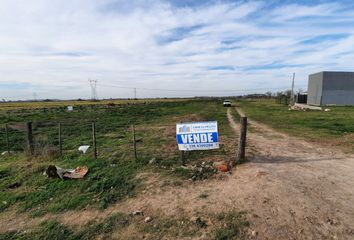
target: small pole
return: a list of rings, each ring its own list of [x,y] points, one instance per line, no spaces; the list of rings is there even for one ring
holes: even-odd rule
[[[245,116],[241,116],[240,121],[240,130],[239,147],[237,161],[237,163],[239,163],[245,160],[246,139],[247,131],[247,117]]]
[[[8,131],[8,126],[9,125],[5,124],[5,132],[6,142],[8,154],[10,151],[9,136]]]
[[[295,77],[295,73],[293,73],[292,85],[291,96],[291,100],[290,104],[293,105],[295,104],[295,98],[293,97],[295,97],[294,93],[294,89]]]
[[[62,153],[62,143],[61,128],[61,124],[59,121],[58,128],[58,133],[59,147],[59,154],[61,157]]]
[[[132,125],[133,142],[134,156],[136,161],[138,159],[137,156],[137,151],[136,142],[135,127],[136,126]]]
[[[97,152],[96,137],[96,127],[95,122],[92,122],[92,138],[93,142],[94,156],[95,160],[97,157]]]
[[[34,153],[34,148],[33,135],[32,122],[27,122],[26,126],[27,128],[27,142],[28,148],[30,155],[33,155]]]
[[[186,162],[185,154],[186,156],[185,152],[186,154],[186,151],[180,151],[180,155],[181,165],[184,166],[186,165],[185,161]]]

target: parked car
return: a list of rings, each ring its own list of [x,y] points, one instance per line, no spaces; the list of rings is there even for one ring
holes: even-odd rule
[[[223,106],[226,107],[231,107],[232,104],[230,100],[224,100],[223,102]]]

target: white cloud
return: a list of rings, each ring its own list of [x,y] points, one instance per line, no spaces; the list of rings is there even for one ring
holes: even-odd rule
[[[292,72],[297,72],[297,84],[302,87],[306,85],[307,74],[317,71],[328,70],[351,70],[351,60],[354,56],[354,20],[349,8],[340,2],[319,4],[310,6],[295,4],[269,6],[266,1],[250,2],[215,2],[198,6],[178,8],[165,1],[140,1],[86,0],[65,1],[59,0],[2,0],[0,10],[0,98],[31,98],[34,91],[41,98],[88,98],[90,93],[87,78],[99,79],[99,84],[144,88],[191,89],[197,90],[187,95],[206,95],[197,89],[250,89],[283,87],[289,85]],[[131,97],[133,91],[127,89],[109,88],[98,85],[99,97]],[[188,93],[138,90],[138,96],[143,97],[184,96]],[[6,89],[1,83],[33,83],[29,89]],[[303,42],[314,38],[313,42]],[[209,71],[214,67],[219,70]]]

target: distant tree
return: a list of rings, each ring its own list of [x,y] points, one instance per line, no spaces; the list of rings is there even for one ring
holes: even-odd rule
[[[273,97],[272,96],[272,92],[269,91],[264,94],[269,98]]]
[[[291,92],[293,91],[289,90],[286,90],[284,93],[284,95],[288,96],[286,97],[291,97]]]

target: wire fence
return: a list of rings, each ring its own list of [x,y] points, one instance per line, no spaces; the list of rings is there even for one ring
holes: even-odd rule
[[[183,160],[176,142],[176,126],[173,121],[166,120],[163,116],[171,116],[177,109],[182,116],[187,115],[186,119],[177,119],[176,122],[185,121],[194,121],[188,115],[192,110],[194,114],[195,101],[187,103],[193,106],[182,111],[178,108],[182,103],[168,102],[150,103],[149,108],[145,107],[146,103],[118,105],[110,104],[79,106],[75,106],[75,110],[70,112],[64,107],[4,110],[2,114],[6,117],[0,125],[0,154],[13,153],[25,153],[31,156],[42,156],[46,157],[61,156],[66,159],[84,155],[78,150],[80,146],[90,146],[84,156],[116,160],[120,159],[127,160],[137,159],[146,163],[152,159],[171,166]],[[234,150],[229,144],[220,143],[220,149],[205,151],[194,151],[187,154],[187,161],[193,161],[194,159],[207,160],[211,155],[213,159],[226,159],[224,152]],[[224,115],[218,120],[226,121]],[[161,121],[155,122],[159,117]],[[219,126],[224,126],[226,122]]]
[[[108,130],[104,124],[100,124],[99,122],[81,122],[77,123],[63,121],[65,122],[37,122],[11,123],[0,125],[0,152],[13,152],[24,151],[31,155],[40,155],[45,153],[42,151],[51,151],[56,154],[60,155],[68,153],[77,152],[79,146],[86,145],[90,146],[92,155],[97,158],[98,148],[102,151],[113,146],[126,145],[129,143],[136,147],[136,141],[143,141],[135,136],[142,133],[132,132],[132,126],[118,125],[110,126]],[[112,127],[114,130],[112,133]]]
[[[74,156],[83,155],[94,158],[107,158],[114,157],[124,159],[133,159],[147,162],[153,159],[157,161],[164,161],[164,164],[172,164],[183,160],[175,142],[174,130],[175,126],[171,125],[165,126],[157,126],[147,127],[139,125],[116,125],[107,127],[104,123],[96,122],[83,122],[77,123],[65,122],[35,122],[15,123],[5,124],[0,126],[0,151],[1,155],[22,152],[31,157],[45,156],[43,157]],[[88,151],[85,153],[79,151],[79,146],[89,146]]]
[[[285,105],[289,105],[291,101],[291,97],[286,95],[281,95],[276,97],[275,98],[275,102],[279,104]]]
[[[213,150],[207,152],[203,151],[188,152],[188,154],[184,154],[178,149],[175,137],[175,125],[161,125],[153,126],[118,124],[108,126],[104,123],[98,121],[96,122],[83,121],[79,122],[35,122],[11,123],[0,125],[0,154],[23,152],[31,157],[70,157],[84,155],[88,157],[103,159],[116,158],[130,160],[138,160],[147,163],[152,160],[167,166],[171,166],[177,163],[184,164],[195,159],[203,159],[208,156],[219,157],[225,150],[223,144],[221,144],[221,149]],[[79,151],[79,146],[89,146],[88,151],[85,153]]]

